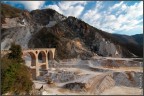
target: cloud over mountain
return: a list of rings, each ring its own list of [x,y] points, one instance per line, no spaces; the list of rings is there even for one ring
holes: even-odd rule
[[[102,30],[106,31],[110,33],[117,33],[131,35],[143,33],[143,1],[119,1],[113,2],[115,1],[52,1],[54,2],[46,1],[4,1],[7,3],[15,6],[18,7],[18,4],[22,4],[23,5],[25,9],[29,10],[42,9],[47,8],[51,8],[66,16],[73,16],[81,19],[91,25]]]
[[[72,16],[79,17],[84,9],[85,6],[87,2],[85,1],[75,1],[71,2],[67,1],[61,1],[63,2],[58,2],[58,4],[49,5],[44,7],[45,8],[50,8],[54,9],[60,13],[65,15],[68,16]]]

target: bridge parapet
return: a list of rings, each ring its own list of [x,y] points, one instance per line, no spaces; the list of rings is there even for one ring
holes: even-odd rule
[[[6,52],[7,51],[11,51],[9,50],[2,50],[0,51]]]
[[[29,49],[21,49],[24,50],[55,50],[55,48],[31,48]]]
[[[22,51],[29,50],[55,50],[55,48],[32,48],[28,49],[22,49]],[[4,50],[6,49],[0,51],[6,52],[4,51],[11,51],[9,50]]]

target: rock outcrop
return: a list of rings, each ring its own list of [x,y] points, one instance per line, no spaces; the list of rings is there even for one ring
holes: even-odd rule
[[[113,77],[114,81],[115,79],[116,85],[116,86],[120,86],[135,87],[142,88],[143,84],[142,83],[143,81],[142,76],[143,78],[143,73],[141,72],[127,71],[123,72],[114,72]]]
[[[97,95],[104,91],[105,90],[110,88],[114,86],[115,85],[115,81],[114,81],[111,73],[107,73],[105,74],[97,75],[92,77],[90,76],[84,80],[83,79],[77,80],[73,82],[68,83],[62,87],[75,91],[79,91],[77,92],[81,91],[86,92],[93,95]]]

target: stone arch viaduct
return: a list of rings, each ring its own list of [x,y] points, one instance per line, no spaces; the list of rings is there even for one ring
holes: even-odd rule
[[[39,75],[40,77],[40,68],[45,69],[43,70],[47,70],[49,68],[48,65],[48,59],[49,59],[53,60],[54,58],[55,52],[55,48],[36,48],[32,49],[23,49],[22,52],[23,53],[22,58],[28,54],[30,55],[31,59],[31,67],[30,67],[33,79],[36,79]],[[8,50],[1,50],[1,54],[2,56],[9,53],[11,52]],[[42,59],[40,63],[39,60],[39,56],[41,53],[41,59]]]

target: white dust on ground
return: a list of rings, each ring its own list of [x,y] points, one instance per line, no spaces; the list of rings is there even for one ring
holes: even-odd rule
[[[142,95],[143,94],[143,90],[138,88],[129,87],[121,86],[115,86],[111,88],[106,90],[99,95]]]
[[[55,86],[51,86],[47,84],[45,83],[47,82],[43,82],[39,80],[40,81],[36,80],[38,81],[33,81],[36,87],[36,89],[39,89],[43,84],[44,89],[42,93],[42,95],[84,95],[87,93],[81,92],[76,92],[72,91],[62,88],[62,86],[69,82],[72,82],[70,81],[62,83],[54,83],[56,84]],[[142,89],[134,87],[119,86],[115,86],[102,92],[100,95],[142,95],[143,93],[142,94]],[[79,78],[79,79],[73,81],[75,81],[80,80],[81,82],[81,79],[85,80],[90,76],[94,76],[97,75],[105,73],[106,72],[102,72],[94,71],[84,68],[74,68],[70,67],[72,68],[59,68],[58,69],[63,70],[71,72],[76,72],[80,75],[89,74],[89,76],[87,77],[83,78]],[[120,69],[116,68],[118,69],[109,69],[115,72],[132,71],[139,72],[143,72],[141,67],[130,67],[124,68],[126,67],[121,67]],[[73,62],[79,65],[81,65],[89,63],[88,61],[84,61],[76,60]],[[29,64],[26,66],[30,66],[30,61],[31,61],[29,57],[28,58],[26,57],[25,59],[27,64]],[[128,60],[128,61],[131,59],[124,59],[118,58],[118,60]],[[56,71],[54,70],[58,68],[49,68],[51,69],[49,70]],[[103,68],[99,66],[98,68],[106,69],[108,68]],[[91,65],[88,67],[97,67],[95,66],[91,66]],[[112,59],[114,60],[117,58]],[[110,59],[109,57],[108,59]]]

